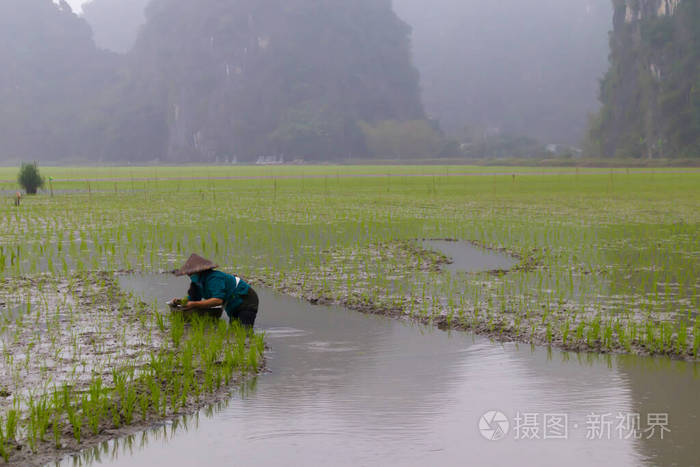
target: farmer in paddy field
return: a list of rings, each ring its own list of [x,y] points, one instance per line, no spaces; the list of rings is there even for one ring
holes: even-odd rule
[[[188,303],[182,310],[200,309],[204,310],[223,305],[226,312],[231,322],[235,319],[245,326],[253,327],[258,309],[259,299],[252,287],[237,276],[214,270],[218,265],[193,253],[183,266],[173,273],[177,276],[189,275],[191,283],[188,293]]]

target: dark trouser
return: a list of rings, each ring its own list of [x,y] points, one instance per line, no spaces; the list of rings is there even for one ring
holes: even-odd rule
[[[230,313],[227,312],[231,321],[235,319],[239,320],[242,325],[252,327],[254,324],[258,310],[259,300],[258,296],[251,286],[247,295],[242,296],[243,302]]]

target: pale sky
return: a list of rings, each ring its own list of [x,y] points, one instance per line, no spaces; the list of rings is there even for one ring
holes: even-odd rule
[[[83,3],[87,3],[88,0],[66,0],[67,2],[77,14],[81,12],[81,6]]]

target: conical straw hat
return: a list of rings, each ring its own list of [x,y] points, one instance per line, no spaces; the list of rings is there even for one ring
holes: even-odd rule
[[[180,276],[193,274],[212,269],[219,267],[212,262],[196,254],[192,254],[181,268],[172,272],[177,276]]]

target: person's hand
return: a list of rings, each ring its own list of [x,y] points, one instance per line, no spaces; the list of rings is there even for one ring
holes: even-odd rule
[[[196,308],[195,304],[196,302],[189,301],[186,305],[182,306],[182,310],[184,311],[188,311],[192,310]]]

